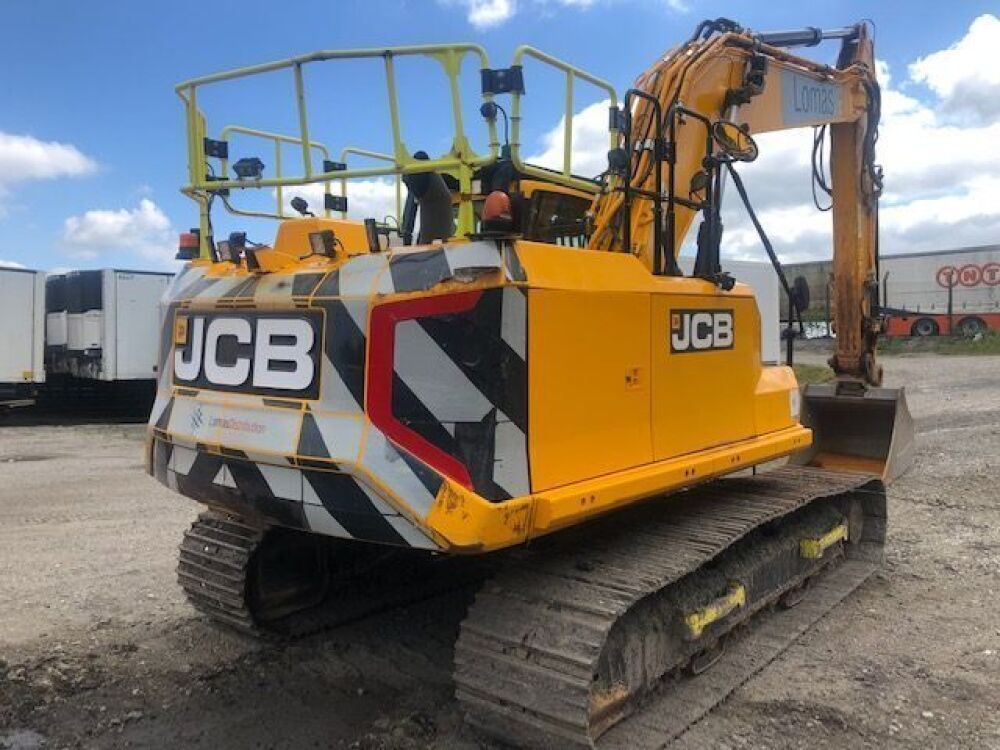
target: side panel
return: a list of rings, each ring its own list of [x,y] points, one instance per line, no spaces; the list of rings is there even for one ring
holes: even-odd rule
[[[118,339],[117,281],[119,274],[112,270],[103,270],[102,275],[102,293],[103,315],[100,322],[102,327],[101,338],[102,344],[101,357],[98,370],[96,374],[97,379],[113,382],[116,378],[118,351],[117,339]]]
[[[45,381],[45,338],[46,322],[45,299],[45,286],[46,278],[44,273],[40,272],[34,275],[34,302],[32,324],[32,369],[34,382],[41,383]]]
[[[107,368],[107,378],[118,380],[155,379],[156,375],[160,318],[159,301],[169,285],[171,276],[165,275],[139,274],[119,271],[114,273],[115,281],[115,336],[113,345],[115,350],[115,369]]]
[[[35,273],[18,270],[0,270],[0,383],[12,383],[31,382],[35,375],[35,344],[33,334],[36,330]]]
[[[652,305],[653,427],[655,460],[660,460],[752,437],[755,433],[754,396],[760,369],[760,322],[753,297],[720,293],[703,295],[655,294]],[[731,323],[722,324],[731,315]]]
[[[650,462],[653,457],[650,423],[649,294],[642,293],[531,289],[529,293],[529,449],[533,491],[542,491],[568,483]]]

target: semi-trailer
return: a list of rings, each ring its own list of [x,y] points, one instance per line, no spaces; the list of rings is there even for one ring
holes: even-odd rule
[[[0,409],[28,405],[34,402],[38,389],[45,381],[44,354],[45,300],[45,272],[3,266],[0,270]]]
[[[48,288],[50,302],[47,306],[49,369],[54,374],[67,374],[77,378],[98,380],[106,382],[152,380],[156,377],[159,322],[159,301],[173,276],[167,273],[111,269],[76,271],[50,278]]]
[[[114,269],[84,270],[53,274],[16,268],[0,268],[0,407],[34,404],[46,412],[82,411],[94,416],[131,414],[142,418],[152,402],[157,374],[157,344],[160,331],[160,301],[173,276],[169,273]]]
[[[886,336],[932,336],[940,334],[959,333],[970,336],[989,330],[1000,330],[1000,245],[988,245],[937,252],[884,255],[879,262],[880,301],[888,320]],[[810,321],[821,322],[830,319],[832,313],[830,264],[827,260],[785,265],[789,278],[803,277],[810,288],[810,305],[805,315]]]

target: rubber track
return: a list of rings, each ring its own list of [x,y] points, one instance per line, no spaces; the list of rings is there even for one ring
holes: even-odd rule
[[[245,523],[237,516],[208,510],[201,514],[184,536],[180,548],[177,572],[178,580],[190,603],[199,611],[218,623],[252,637],[264,640],[293,640],[389,609],[429,598],[437,594],[479,582],[495,570],[492,565],[473,560],[441,560],[416,569],[409,567],[401,570],[398,561],[389,558],[383,565],[384,570],[367,569],[358,575],[355,583],[333,593],[321,604],[274,621],[258,622],[248,605],[248,588],[253,554],[264,537],[267,529]],[[376,588],[366,582],[370,575],[380,582]]]
[[[248,635],[259,637],[267,634],[256,625],[247,603],[247,586],[251,557],[265,532],[260,528],[242,523],[238,518],[211,511],[201,514],[185,534],[180,547],[177,572],[178,580],[192,606],[212,619]]]
[[[589,724],[590,693],[598,660],[613,625],[641,600],[663,590],[701,566],[757,528],[822,498],[869,489],[883,493],[881,484],[864,477],[795,466],[756,476],[721,480],[660,503],[651,503],[614,515],[559,547],[525,554],[482,588],[462,625],[455,656],[456,694],[471,725],[504,742],[533,747],[594,747]],[[825,582],[783,620],[776,633],[754,627],[763,614],[750,627],[750,646],[734,657],[731,651],[707,674],[670,685],[663,696],[649,696],[629,718],[604,734],[596,747],[659,747],[710,710],[782,650],[827,609],[861,583],[880,558],[885,525],[883,504],[880,517],[866,518],[863,542],[850,559],[818,579],[834,581],[831,589]],[[823,597],[823,586],[836,593]],[[659,717],[649,724],[648,715]]]

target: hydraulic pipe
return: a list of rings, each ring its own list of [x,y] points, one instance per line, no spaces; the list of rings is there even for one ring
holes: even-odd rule
[[[848,39],[856,36],[858,32],[855,26],[823,30],[816,27],[808,27],[801,29],[759,33],[755,35],[762,43],[777,47],[815,46],[824,40],[837,39]]]

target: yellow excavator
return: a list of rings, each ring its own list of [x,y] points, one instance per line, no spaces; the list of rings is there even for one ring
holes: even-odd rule
[[[458,699],[470,725],[502,742],[535,747],[658,747],[708,711],[864,580],[882,559],[886,528],[886,484],[913,460],[913,433],[902,390],[882,388],[875,343],[883,322],[877,304],[877,205],[883,175],[875,163],[879,94],[869,27],[760,33],[717,18],[657,60],[622,98],[602,79],[530,47],[520,47],[510,68],[492,68],[484,50],[468,44],[321,52],[187,81],[176,88],[187,112],[189,181],[184,191],[199,207],[199,226],[181,236],[179,256],[187,261],[165,298],[159,390],[149,421],[148,472],[163,484],[207,507],[180,544],[179,582],[195,607],[223,625],[257,636],[294,637],[474,579],[480,584],[456,642],[454,676]],[[780,275],[781,269],[736,167],[758,155],[754,134],[792,128],[829,132],[832,199],[836,342],[833,383],[800,389],[790,366],[761,366],[761,322],[753,291],[724,270],[720,204],[725,186],[735,187]],[[345,59],[383,66],[393,146],[371,167],[332,161],[326,146],[311,135],[304,69]],[[452,96],[453,146],[441,157],[410,149],[402,140],[397,68],[416,56],[439,62]],[[238,125],[209,130],[202,90],[279,71],[291,75],[298,132],[289,136]],[[536,65],[564,74],[567,92],[562,167],[532,165],[521,153],[522,97]],[[593,180],[572,172],[574,89],[593,85],[608,101],[608,169]],[[408,198],[400,216],[351,221],[337,181],[392,179],[404,182]],[[243,231],[214,237],[212,210],[217,201],[234,215],[278,220],[274,241],[253,243]],[[459,76],[467,59],[480,63],[479,140],[468,129]],[[840,58],[830,67],[788,51],[840,39]],[[684,276],[676,260],[692,222],[700,218],[694,273]],[[234,153],[257,138],[276,148],[272,175],[259,156]],[[238,197],[274,194],[275,209],[246,208]],[[282,173],[282,152],[301,152],[301,171]],[[309,209],[303,186],[321,186],[320,216]],[[785,284],[792,312],[801,307],[801,292]]]

